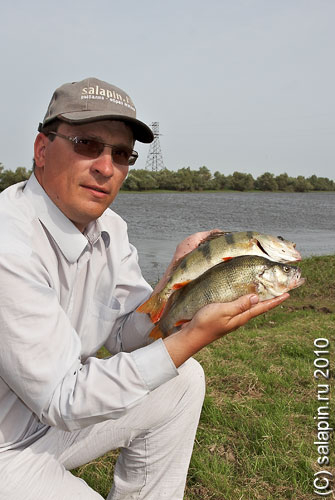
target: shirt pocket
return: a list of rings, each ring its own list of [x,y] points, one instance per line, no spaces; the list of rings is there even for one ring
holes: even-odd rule
[[[97,351],[100,347],[104,345],[106,341],[109,337],[120,315],[120,311],[121,309],[120,304],[115,298],[109,306],[94,298],[91,302],[89,309],[88,321],[86,326],[89,332],[84,342],[86,345],[84,350],[88,353],[92,353],[92,351]]]
[[[107,305],[103,303],[98,299],[94,298],[91,303],[91,314],[96,317],[102,320],[109,321],[113,319],[115,320],[120,314],[121,306],[119,302],[116,298],[113,298],[111,304]]]

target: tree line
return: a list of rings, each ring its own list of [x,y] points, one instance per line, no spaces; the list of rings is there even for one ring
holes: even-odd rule
[[[180,169],[176,171],[165,169],[157,171],[152,171],[141,169],[131,169],[122,187],[122,190],[133,191],[141,191],[159,189],[164,190],[187,191],[222,190],[251,191],[249,190],[272,191],[298,192],[317,191],[335,191],[335,182],[325,177],[320,177],[313,175],[307,178],[303,176],[291,177],[286,173],[281,174],[276,176],[270,172],[266,172],[255,179],[251,174],[236,172],[230,175],[225,175],[217,171],[213,175],[206,166],[202,166],[197,170],[193,170],[189,167]],[[24,167],[18,167],[15,171],[3,169],[4,167],[0,162],[0,192],[15,183],[22,181],[27,180],[31,174],[31,170],[28,170]]]
[[[300,192],[315,191],[335,191],[335,182],[325,177],[317,177],[315,174],[307,178],[303,176],[292,177],[285,173],[276,176],[270,172],[266,172],[255,179],[251,174],[242,173],[237,171],[230,175],[225,175],[217,171],[213,175],[206,166],[202,166],[197,170],[193,170],[189,167],[180,169],[177,171],[172,171],[165,169],[154,171],[139,169],[130,170],[128,176],[123,185],[122,189],[130,191],[140,191],[157,189],[183,191],[224,190],[249,191],[251,190],[270,191]]]
[[[2,191],[11,185],[19,182],[27,180],[31,174],[31,170],[28,170],[24,167],[18,167],[15,171],[4,169],[4,165],[0,163],[0,192]]]

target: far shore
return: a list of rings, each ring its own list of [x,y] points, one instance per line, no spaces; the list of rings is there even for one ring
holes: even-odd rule
[[[197,194],[202,194],[223,193],[221,194],[230,193],[241,193],[239,194],[248,193],[256,193],[260,194],[264,193],[279,194],[293,194],[291,195],[299,194],[303,194],[322,193],[327,194],[334,193],[334,191],[319,191],[313,190],[300,192],[294,191],[282,191],[278,190],[274,191],[256,190],[247,190],[243,191],[235,190],[195,190],[191,191],[187,190],[166,190],[162,189],[142,190],[129,190],[121,188],[119,194],[146,194],[169,193],[177,193],[184,194],[188,193]]]

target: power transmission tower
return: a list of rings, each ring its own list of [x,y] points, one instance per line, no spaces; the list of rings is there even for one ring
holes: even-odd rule
[[[154,141],[150,144],[150,148],[147,156],[146,165],[147,170],[157,171],[165,168],[159,139],[160,134],[159,131],[159,122],[152,122],[151,126],[154,136]]]

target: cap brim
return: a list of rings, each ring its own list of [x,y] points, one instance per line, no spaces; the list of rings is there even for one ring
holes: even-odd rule
[[[148,126],[139,120],[138,119],[123,115],[106,114],[102,111],[100,115],[97,111],[81,111],[75,112],[65,113],[57,116],[61,119],[67,122],[74,123],[86,123],[103,120],[103,119],[110,120],[122,121],[128,124],[132,128],[134,135],[134,139],[140,142],[145,143],[150,143],[153,141],[154,137],[153,133],[149,126]]]

